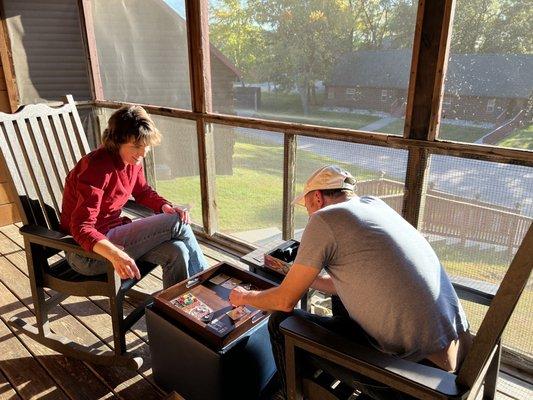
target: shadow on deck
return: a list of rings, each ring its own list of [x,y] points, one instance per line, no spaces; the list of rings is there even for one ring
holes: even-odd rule
[[[128,350],[141,355],[145,361],[140,370],[135,372],[123,368],[98,366],[69,358],[56,353],[40,345],[23,334],[15,334],[6,323],[12,315],[21,314],[26,322],[34,323],[31,294],[22,239],[16,225],[0,227],[0,399],[103,399],[112,398],[149,400],[166,398],[166,394],[153,380],[145,320],[141,319],[126,336]],[[51,328],[58,333],[77,338],[82,343],[101,349],[110,349],[113,341],[107,300],[97,297],[71,297],[54,309],[51,315]],[[520,399],[533,398],[533,388],[529,383],[502,373],[498,386],[498,399]],[[136,287],[146,292],[152,292],[161,288],[161,271],[158,267]],[[210,264],[229,260],[241,266],[237,260],[205,244],[202,246]],[[133,308],[137,300],[126,298],[128,307]]]

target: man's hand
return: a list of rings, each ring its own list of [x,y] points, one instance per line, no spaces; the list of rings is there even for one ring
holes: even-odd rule
[[[236,286],[230,293],[229,299],[230,303],[234,306],[239,306],[244,305],[246,304],[245,299],[246,294],[251,292],[239,286]]]
[[[190,224],[190,216],[188,208],[175,206],[174,207],[168,204],[164,204],[161,209],[163,213],[174,214],[178,214],[180,218],[180,220],[186,224]]]
[[[280,286],[270,288],[262,291],[254,290],[248,291],[241,287],[234,288],[230,293],[229,301],[233,306],[247,305],[264,310],[275,310],[287,312],[292,311],[294,307],[302,296],[308,289],[321,270],[317,268],[300,264],[294,264],[283,281]]]
[[[139,270],[135,262],[128,254],[123,251],[119,249],[113,256],[110,261],[111,261],[115,270],[121,279],[126,279],[130,278],[139,280],[141,278]]]

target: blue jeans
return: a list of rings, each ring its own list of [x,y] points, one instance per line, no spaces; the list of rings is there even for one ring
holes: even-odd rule
[[[205,269],[208,265],[190,226],[181,222],[177,214],[167,214],[163,213],[139,219],[127,224],[113,228],[106,235],[108,240],[122,248],[131,257],[136,260],[146,261],[155,264],[161,265],[163,272],[163,288],[169,287]],[[74,270],[83,275],[97,275],[107,272],[107,262],[91,259],[72,253],[67,253],[67,261]]]

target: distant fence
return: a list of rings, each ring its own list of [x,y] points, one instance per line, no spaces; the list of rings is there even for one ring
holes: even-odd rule
[[[403,194],[404,190],[404,183],[384,178],[380,178],[382,179],[377,179],[357,182],[357,193],[360,195],[371,195],[380,197],[385,196],[397,194]]]
[[[421,230],[425,234],[432,234],[450,238],[458,238],[464,242],[468,240],[507,247],[510,255],[519,246],[533,220],[529,217],[518,213],[512,209],[454,195],[429,189],[426,194]],[[378,179],[369,181],[358,182],[358,195],[373,195],[379,197],[398,212],[402,211],[404,183],[385,179]]]

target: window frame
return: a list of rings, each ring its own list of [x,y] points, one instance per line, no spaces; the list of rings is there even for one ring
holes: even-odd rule
[[[494,113],[496,110],[496,98],[491,98],[487,100],[485,112],[488,114],[494,114]]]
[[[426,165],[431,154],[440,154],[533,166],[533,151],[511,149],[468,143],[453,143],[438,139],[438,130],[442,113],[442,101],[452,18],[454,1],[449,0],[428,3],[419,2],[418,7],[409,85],[407,93],[407,102],[403,137],[379,132],[367,132],[354,129],[328,127],[213,113],[211,107],[211,97],[207,0],[185,1],[187,14],[186,21],[187,26],[191,87],[193,110],[186,110],[146,105],[148,112],[196,121],[198,137],[203,219],[203,226],[199,228],[212,240],[221,240],[232,248],[248,250],[252,247],[233,238],[229,238],[217,232],[216,221],[216,205],[214,189],[214,151],[210,131],[210,123],[224,124],[239,127],[272,130],[285,135],[284,152],[283,237],[289,239],[294,233],[292,218],[294,211],[291,201],[294,190],[294,167],[297,136],[306,136],[405,149],[409,150],[406,183],[406,193],[402,214],[414,227],[418,226],[425,193]],[[91,36],[90,19],[85,18],[85,28],[88,44],[88,57],[93,75],[99,71],[94,66],[97,61],[97,56]],[[93,105],[114,108],[131,103],[105,101],[96,89]],[[423,37],[431,39],[422,45]],[[97,86],[98,79],[93,79],[93,85]],[[83,0],[82,5],[86,6],[87,2]]]
[[[381,89],[381,102],[384,103],[388,101],[389,99],[389,90],[387,89]]]

